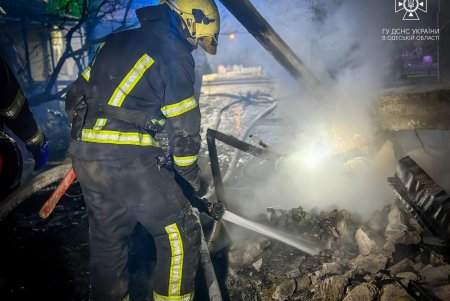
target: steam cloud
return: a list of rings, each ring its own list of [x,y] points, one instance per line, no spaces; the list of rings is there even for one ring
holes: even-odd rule
[[[380,37],[382,22],[380,7],[373,1],[336,1],[336,5],[327,2],[314,14],[309,1],[277,1],[257,1],[254,4],[305,63],[321,80],[326,94],[325,99],[314,99],[301,88],[250,36],[239,36],[239,43],[221,43],[225,48],[211,63],[227,61],[249,65],[260,65],[276,78],[281,78],[279,95],[294,95],[280,103],[278,113],[283,121],[282,126],[292,127],[285,144],[276,146],[277,150],[290,155],[279,163],[279,169],[275,176],[265,178],[251,196],[233,195],[243,213],[258,213],[266,207],[290,208],[300,206],[309,209],[316,208],[320,210],[336,207],[359,213],[364,216],[393,199],[393,195],[386,183],[386,177],[393,175],[395,167],[391,144],[386,144],[377,157],[360,158],[346,165],[333,159],[324,160],[343,144],[350,144],[356,141],[366,140],[368,149],[375,147],[371,144],[379,131],[374,116],[374,106],[380,94],[387,65],[388,50],[383,44]],[[319,159],[318,166],[309,166],[312,159]],[[315,156],[319,158],[308,158],[308,154]]]

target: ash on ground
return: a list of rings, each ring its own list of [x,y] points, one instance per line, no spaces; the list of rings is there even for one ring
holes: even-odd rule
[[[235,241],[226,254],[229,264],[226,285],[231,300],[255,301],[312,300],[339,301],[372,300],[388,301],[407,300],[450,300],[450,271],[449,258],[449,247],[426,244],[423,240],[423,231],[417,221],[403,212],[399,204],[392,204],[374,212],[368,221],[363,222],[345,210],[333,210],[316,214],[308,213],[300,207],[287,210],[269,208],[259,216],[258,222],[297,236],[305,238],[327,246],[318,255],[312,256],[306,255],[300,251],[273,240],[262,237],[257,237],[251,240]]]

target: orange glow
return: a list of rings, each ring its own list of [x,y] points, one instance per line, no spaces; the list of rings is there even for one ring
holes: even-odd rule
[[[230,34],[229,34],[228,38],[230,38],[228,39],[232,41],[236,39],[236,35],[232,33]]]

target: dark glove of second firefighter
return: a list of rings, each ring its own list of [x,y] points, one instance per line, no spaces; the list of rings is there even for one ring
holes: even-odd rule
[[[179,175],[191,185],[195,192],[199,192],[201,185],[200,178],[200,174],[201,172],[197,164],[193,164],[193,165],[185,167],[175,167],[176,170]]]
[[[44,134],[40,133],[39,132],[38,136],[31,141],[26,144],[27,150],[31,152],[35,161],[35,170],[40,168],[46,164],[49,158],[49,155],[48,142]]]

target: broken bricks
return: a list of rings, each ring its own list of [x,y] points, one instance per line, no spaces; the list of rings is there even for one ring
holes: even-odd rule
[[[391,283],[393,284],[388,284],[382,287],[382,288],[380,292],[380,301],[391,301],[395,300],[410,301],[415,301],[415,300],[403,287],[403,286],[398,283]]]
[[[266,218],[266,223],[281,230],[286,230],[295,235],[313,237],[312,232],[321,229],[316,238],[326,240],[332,239],[331,249],[325,249],[317,255],[309,256],[275,241],[269,244],[263,240],[254,240],[232,247],[229,254],[232,265],[240,264],[240,272],[233,271],[232,276],[237,286],[227,288],[234,292],[232,296],[243,296],[241,291],[245,288],[257,292],[259,300],[267,301],[272,300],[294,301],[299,300],[345,301],[396,300],[413,300],[421,297],[404,288],[413,285],[419,285],[433,292],[437,300],[449,300],[449,269],[447,248],[427,248],[422,240],[420,227],[414,227],[414,220],[394,204],[382,209],[366,223],[353,220],[351,214],[344,210],[333,210],[314,215],[300,208],[288,210],[269,209],[272,215],[270,220]],[[231,300],[251,300],[246,293],[246,297],[239,297]]]
[[[375,301],[378,295],[379,291],[378,287],[373,284],[369,283],[361,283],[352,289],[343,300],[344,301]]]
[[[315,285],[311,291],[314,293],[314,299],[319,300],[326,301],[330,301],[341,300],[345,294],[345,289],[347,286],[349,281],[348,277],[344,276],[334,276],[327,278]]]
[[[296,284],[295,280],[288,280],[278,285],[275,291],[272,296],[272,300],[273,299],[277,301],[283,301],[288,300],[288,298],[292,296],[296,288]]]
[[[260,293],[258,300],[310,301],[357,301],[426,300],[440,300],[445,301],[450,300],[450,270],[448,245],[435,246],[423,238],[429,233],[423,223],[438,227],[445,226],[440,219],[429,218],[422,220],[397,203],[386,206],[376,212],[364,223],[347,211],[336,209],[318,213],[309,212],[300,207],[292,209],[279,209],[269,208],[266,213],[265,223],[271,226],[298,236],[310,238],[320,241],[329,247],[314,256],[309,256],[275,241],[258,255],[252,262],[247,273],[240,273],[239,286],[228,289],[238,291],[252,284]],[[432,182],[422,180],[423,174],[407,160],[401,163],[404,167],[397,170],[397,182],[408,187],[405,196],[410,196],[422,187],[436,187]],[[446,206],[441,194],[446,197],[443,193],[430,190],[424,195],[420,195],[417,204],[421,208],[430,213]],[[292,261],[292,255],[304,257],[302,261],[296,262]],[[265,263],[259,273],[254,272],[261,262]],[[434,206],[430,203],[434,198],[439,206]],[[439,216],[444,218],[445,214],[439,210]],[[429,208],[425,205],[431,204]]]
[[[369,254],[379,253],[382,249],[383,242],[381,238],[376,237],[376,235],[372,233],[371,233],[369,229],[363,226],[359,228],[356,232],[355,237],[358,247],[359,251],[361,255],[366,256],[371,255]]]
[[[241,267],[252,264],[255,260],[255,258],[262,254],[264,250],[270,245],[270,241],[266,238],[259,238],[252,241],[247,242],[244,244],[237,244],[233,245],[228,253],[228,258],[229,262],[232,266]]]

